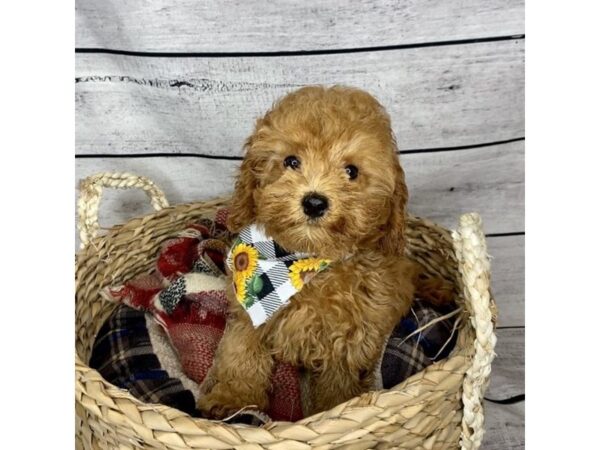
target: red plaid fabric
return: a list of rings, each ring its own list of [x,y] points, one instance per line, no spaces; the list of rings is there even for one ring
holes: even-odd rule
[[[213,219],[206,218],[189,226],[176,237],[166,242],[160,250],[154,270],[150,274],[140,276],[121,285],[108,288],[102,293],[109,299],[152,314],[165,330],[180,359],[184,371],[188,377],[199,383],[203,381],[211,365],[225,326],[228,303],[223,289],[225,281],[224,263],[232,238],[225,226],[227,211],[223,209],[218,211]],[[272,391],[270,395],[270,409],[266,411],[273,420],[297,421],[303,417],[299,376],[299,371],[289,364],[277,363],[272,374]]]

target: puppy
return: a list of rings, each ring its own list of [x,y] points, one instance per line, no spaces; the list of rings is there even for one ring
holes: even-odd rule
[[[305,254],[328,263],[326,268],[315,275],[262,325],[256,326],[238,300],[233,287],[229,293],[231,301],[230,317],[211,369],[202,387],[203,394],[197,407],[208,417],[222,418],[250,404],[264,411],[268,406],[269,381],[275,358],[308,370],[311,378],[311,413],[325,410],[370,389],[374,371],[387,337],[409,309],[419,278],[419,267],[404,257],[407,189],[388,115],[380,104],[369,94],[358,89],[338,87],[305,87],[284,97],[257,123],[245,146],[246,154],[236,183],[228,220],[230,231],[237,232],[252,224],[259,226],[284,250]]]

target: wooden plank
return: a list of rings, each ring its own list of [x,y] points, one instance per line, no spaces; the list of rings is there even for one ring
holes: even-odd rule
[[[485,233],[499,233],[523,230],[524,193],[523,141],[503,145],[458,151],[411,154],[402,156],[402,163],[405,169],[410,194],[409,211],[415,215],[426,217],[448,228],[455,228],[460,214],[477,210],[482,215]],[[77,159],[77,178],[101,171],[128,171],[150,177],[163,187],[172,204],[202,199],[231,192],[236,169],[240,166],[240,161],[218,160],[182,156],[137,158],[133,157],[113,158],[98,157]],[[111,204],[108,211],[118,211],[120,207]],[[127,213],[133,215],[141,212],[130,208]],[[121,222],[125,217],[118,214],[115,219]]]
[[[76,54],[76,150],[82,154],[154,153],[199,153],[215,155],[240,155],[243,142],[250,132],[256,118],[263,114],[278,97],[304,85],[337,83],[360,87],[373,93],[389,111],[401,150],[469,145],[513,139],[524,135],[524,40],[512,40],[462,45],[348,54],[258,58],[146,58],[100,54]]]
[[[519,34],[524,33],[524,0],[455,1],[433,0],[423,2],[384,0],[340,0],[324,2],[313,0],[299,2],[288,0],[284,2],[231,0],[220,1],[217,6],[214,2],[191,0],[170,1],[112,0],[76,0],[76,46],[81,47],[95,47],[142,51],[181,52],[242,52],[334,49],[405,44]]]
[[[456,228],[460,213],[477,212],[482,215],[485,233],[498,233],[520,231],[524,230],[524,141],[509,144],[457,151],[419,153],[403,155],[401,159],[404,167],[409,188],[409,211],[415,215],[426,217],[448,228]]]
[[[492,365],[492,373],[489,386],[484,397],[494,400],[505,400],[525,393],[525,358],[524,354],[525,342],[525,328],[507,329],[496,329],[497,341],[496,350],[496,357]]]
[[[498,326],[503,327],[525,326],[525,299],[524,295],[525,289],[525,236],[515,236],[491,237],[487,238],[488,252],[492,256],[491,267],[492,278],[491,282],[493,294],[499,307]]]
[[[511,405],[500,405],[489,402],[485,402],[484,406],[485,416],[485,428],[486,432],[483,439],[481,450],[520,450],[525,448],[525,401]]]

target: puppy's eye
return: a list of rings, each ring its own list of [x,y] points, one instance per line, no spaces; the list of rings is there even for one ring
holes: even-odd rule
[[[295,156],[289,156],[285,158],[284,163],[283,163],[285,167],[287,167],[291,168],[295,170],[299,168],[300,166],[300,160]]]
[[[345,167],[345,170],[347,174],[351,180],[355,179],[358,175],[358,169],[356,166],[352,165],[349,165]]]

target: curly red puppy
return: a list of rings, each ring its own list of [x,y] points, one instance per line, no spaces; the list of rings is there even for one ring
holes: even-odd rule
[[[237,232],[249,224],[259,224],[282,248],[332,260],[330,267],[316,276],[264,324],[256,328],[231,292],[231,315],[212,368],[202,387],[204,394],[197,405],[207,416],[221,418],[250,404],[264,410],[268,404],[269,381],[275,358],[309,370],[311,377],[311,412],[325,410],[368,390],[372,384],[374,371],[387,337],[398,322],[409,311],[420,269],[403,256],[407,189],[388,115],[374,98],[361,90],[343,87],[306,87],[283,97],[258,123],[245,145],[246,153],[235,188],[228,221],[229,230]]]

